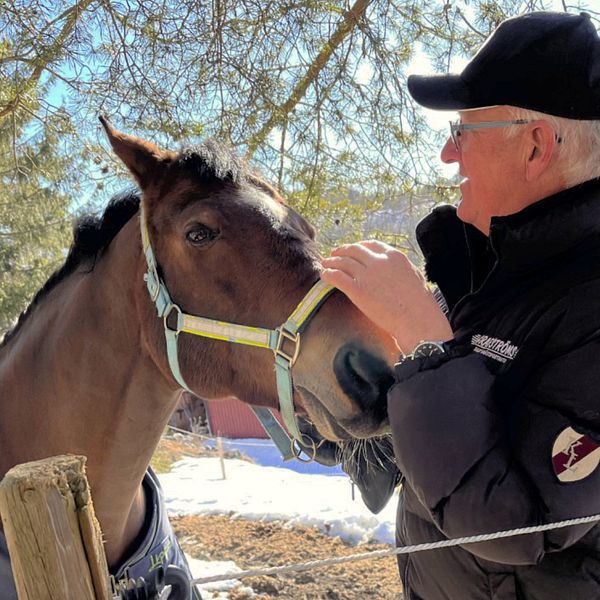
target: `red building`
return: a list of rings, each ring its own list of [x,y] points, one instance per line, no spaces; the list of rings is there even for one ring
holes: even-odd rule
[[[252,410],[250,406],[233,397],[211,400],[205,400],[206,412],[210,431],[213,436],[217,436],[236,439],[249,438],[268,438],[268,436]],[[278,420],[282,423],[282,419],[277,411]]]

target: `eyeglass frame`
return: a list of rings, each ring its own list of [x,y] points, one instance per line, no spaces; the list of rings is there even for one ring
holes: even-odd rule
[[[515,119],[517,120],[493,121],[486,121],[474,123],[461,123],[457,121],[449,121],[450,129],[450,136],[457,150],[461,149],[459,141],[461,131],[469,130],[495,128],[500,128],[515,125],[525,125],[534,121],[527,119]],[[563,140],[559,135],[555,133],[555,138],[557,143],[561,143]]]

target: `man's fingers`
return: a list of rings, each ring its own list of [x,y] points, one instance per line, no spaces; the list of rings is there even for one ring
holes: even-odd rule
[[[321,279],[326,283],[332,285],[347,295],[351,295],[356,286],[356,281],[354,277],[346,272],[338,269],[334,269],[324,268],[321,274]]]
[[[351,244],[340,246],[332,251],[331,255],[337,257],[350,257],[357,261],[363,265],[367,265],[375,257],[377,253],[366,247],[360,243]]]
[[[391,251],[395,251],[397,249],[392,246],[384,242],[377,240],[365,240],[358,243],[362,246],[373,252],[380,253],[387,253]]]
[[[365,265],[351,256],[344,256],[341,255],[337,256],[332,256],[322,260],[322,266],[327,269],[339,270],[347,274],[352,278],[356,278],[359,274],[365,270]]]

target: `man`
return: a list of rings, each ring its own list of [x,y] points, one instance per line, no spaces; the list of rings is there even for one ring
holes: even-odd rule
[[[456,110],[460,117],[441,153],[442,161],[457,164],[462,178],[459,208],[440,206],[418,226],[417,235],[426,260],[426,275],[443,293],[450,312],[443,313],[421,274],[399,251],[375,241],[340,247],[324,263],[323,279],[341,289],[373,320],[392,334],[405,355],[395,367],[396,382],[387,399],[397,465],[404,477],[397,519],[397,544],[406,545],[556,522],[600,513],[600,39],[588,16],[538,11],[502,22],[460,75],[412,76],[407,83],[414,100],[430,108]],[[600,526],[595,523],[400,556],[399,562],[406,597],[411,600],[556,600],[600,598]]]

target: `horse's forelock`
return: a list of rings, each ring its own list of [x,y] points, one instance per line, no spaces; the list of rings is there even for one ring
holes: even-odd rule
[[[208,182],[212,181],[231,182],[240,184],[249,178],[250,172],[245,160],[225,144],[210,139],[198,145],[186,147],[179,153],[176,164],[197,178]]]
[[[185,171],[205,182],[231,182],[238,185],[247,182],[265,192],[280,204],[285,202],[276,189],[253,171],[251,169],[245,160],[228,146],[215,140],[209,139],[201,144],[184,148],[180,153],[176,162]]]

